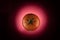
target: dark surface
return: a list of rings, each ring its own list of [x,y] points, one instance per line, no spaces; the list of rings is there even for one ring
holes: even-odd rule
[[[56,39],[56,34],[57,36],[56,32],[57,22],[56,24],[57,20],[57,14],[59,13],[56,13],[56,4],[57,0],[56,2],[54,1],[47,1],[41,0],[43,1],[37,1],[39,0],[36,1],[32,0],[34,1],[29,0],[31,1],[27,1],[21,0],[23,1],[17,0],[12,1],[14,0],[0,0],[0,5],[1,3],[0,9],[0,13],[1,19],[0,17],[1,22],[0,20],[1,26],[0,25],[1,29],[1,33],[0,31],[1,35],[1,40],[3,39],[6,40],[4,39],[8,40],[6,39],[11,40],[51,40]],[[46,33],[40,37],[41,36],[39,36],[35,38],[33,37],[34,38],[23,37],[18,35],[13,28],[13,26],[9,24],[10,21],[8,19],[11,14],[12,16],[12,13],[18,6],[23,4],[24,3],[26,2],[34,2],[35,4],[35,2],[39,4],[42,4],[49,12],[50,20],[49,18],[49,23]],[[12,23],[11,22],[11,24],[12,24]]]

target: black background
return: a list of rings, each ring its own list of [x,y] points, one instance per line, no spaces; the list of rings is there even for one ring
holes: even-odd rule
[[[56,32],[57,22],[56,24],[57,19],[56,6],[56,2],[52,1],[47,1],[41,0],[43,1],[35,0],[37,1],[33,0],[28,1],[26,0],[21,0],[23,1],[19,0],[0,0],[0,5],[1,3],[0,9],[0,13],[1,19],[0,17],[1,21],[0,24],[1,22],[1,27],[0,25],[1,29],[1,40],[3,39],[6,40],[4,39],[9,40],[51,40],[56,39]],[[47,9],[49,13],[48,12],[49,16],[49,24],[47,30],[45,34],[41,36],[39,36],[35,38],[34,37],[32,38],[24,37],[26,36],[23,37],[16,33],[14,29],[13,31],[13,26],[9,24],[9,20],[8,19],[11,14],[12,16],[12,12],[16,10],[16,8],[24,3],[27,3],[25,2],[30,2],[37,3],[42,5]]]

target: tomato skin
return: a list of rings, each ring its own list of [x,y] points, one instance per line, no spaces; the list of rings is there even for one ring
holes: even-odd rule
[[[37,29],[39,25],[40,22],[38,16],[37,16],[34,14],[28,13],[30,14],[28,14],[23,17],[23,19],[22,23],[24,28],[28,31],[33,31]]]

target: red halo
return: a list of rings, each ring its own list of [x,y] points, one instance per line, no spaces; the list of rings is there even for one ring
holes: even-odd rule
[[[17,13],[15,23],[16,21],[16,26],[18,27],[16,27],[19,32],[26,35],[37,35],[42,33],[45,29],[48,22],[46,13],[42,7],[40,6],[35,5],[31,4],[32,5],[27,5],[22,7]],[[40,20],[40,24],[38,29],[37,27],[37,30],[33,31],[25,31],[27,30],[23,27],[22,22],[23,17],[27,14],[29,13],[32,13],[38,16]]]

